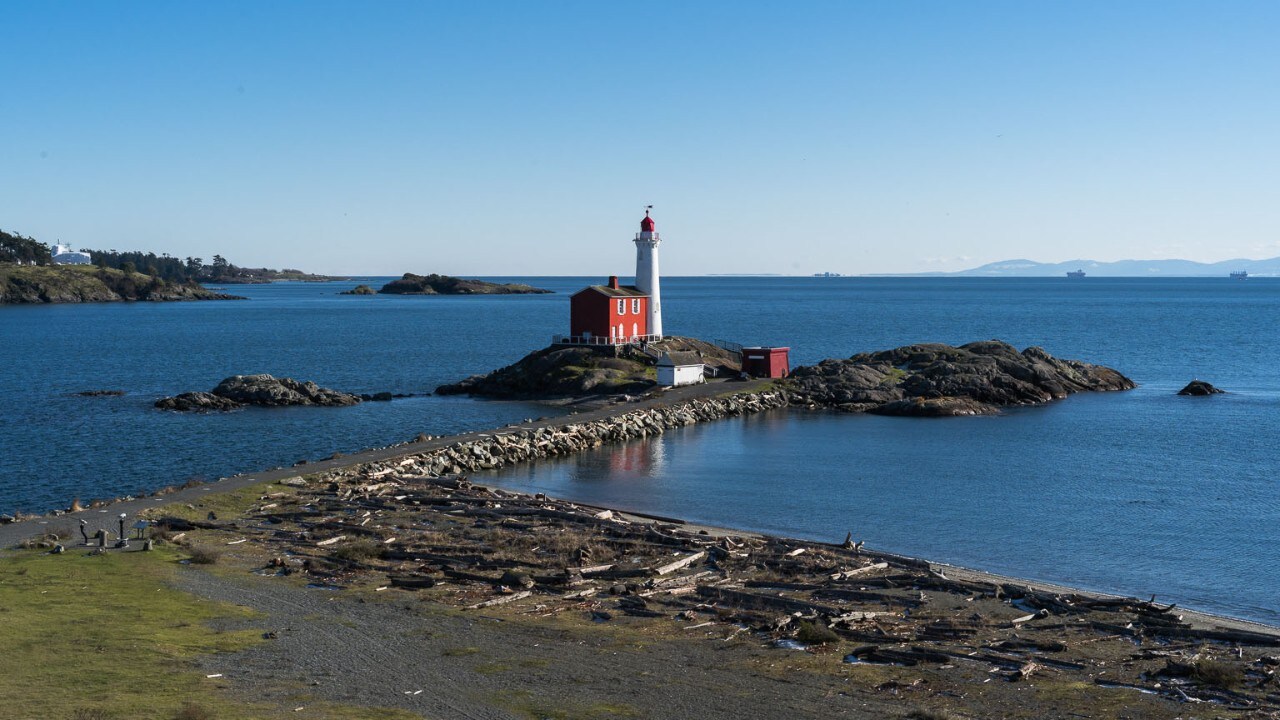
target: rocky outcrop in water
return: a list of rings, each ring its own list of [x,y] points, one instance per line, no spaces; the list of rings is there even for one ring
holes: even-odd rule
[[[502,284],[435,274],[423,276],[407,273],[403,277],[386,284],[376,292],[383,294],[432,295],[442,294],[455,295],[485,294],[546,294],[552,291],[523,284],[508,283]]]
[[[1002,407],[1040,404],[1081,391],[1131,390],[1136,384],[1112,368],[1055,358],[1036,346],[1020,352],[1008,344],[992,340],[955,347],[943,344],[918,344],[880,352],[858,354],[846,360],[825,360],[817,365],[798,368],[780,385],[790,393],[793,404],[879,414],[928,417],[994,414]]]
[[[370,286],[366,284],[361,284],[349,290],[340,292],[340,295],[374,295],[378,293]]]
[[[362,402],[359,396],[321,387],[310,381],[299,381],[289,378],[277,378],[269,374],[239,375],[226,378],[210,392],[190,392],[156,401],[155,408],[182,411],[221,411],[232,410],[249,405],[273,407],[284,406],[348,406]]]
[[[184,412],[203,412],[235,410],[244,407],[244,404],[209,392],[189,392],[170,397],[162,398],[155,403],[155,408]]]
[[[1198,380],[1193,380],[1176,394],[1182,396],[1206,396],[1225,393],[1226,392],[1207,382]]]
[[[305,406],[309,405],[328,406],[346,406],[361,402],[358,396],[322,387],[310,381],[300,381],[289,378],[276,378],[268,374],[238,375],[224,379],[212,392],[217,395],[245,404],[267,406]]]

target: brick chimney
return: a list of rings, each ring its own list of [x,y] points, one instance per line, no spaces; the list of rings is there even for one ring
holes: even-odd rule
[[[609,282],[608,287],[615,290],[619,289],[619,283],[618,276],[609,276]]]

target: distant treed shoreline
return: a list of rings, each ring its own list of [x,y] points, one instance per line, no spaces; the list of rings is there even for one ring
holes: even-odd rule
[[[82,249],[92,257],[93,266],[122,270],[127,274],[140,273],[174,284],[205,283],[237,284],[270,282],[276,280],[330,281],[340,278],[310,274],[298,269],[245,268],[235,265],[220,255],[214,255],[211,263],[205,263],[201,257],[177,258],[164,253],[158,255],[153,252]],[[0,230],[0,262],[42,266],[53,264],[52,254],[48,245],[34,238]]]

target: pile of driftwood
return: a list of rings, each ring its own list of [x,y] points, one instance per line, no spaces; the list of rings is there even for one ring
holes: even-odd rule
[[[229,529],[270,549],[266,573],[304,573],[312,582],[337,587],[356,584],[382,590],[426,593],[439,601],[475,610],[493,608],[536,616],[579,611],[600,622],[649,617],[721,640],[754,634],[772,643],[838,653],[833,660],[937,669],[976,667],[1015,683],[1066,672],[1076,681],[1152,692],[1185,702],[1212,702],[1235,708],[1270,711],[1280,708],[1280,689],[1274,674],[1280,663],[1280,636],[1221,627],[1192,626],[1173,607],[1136,599],[1053,593],[1017,584],[954,578],[927,562],[863,549],[861,543],[831,544],[713,532],[667,519],[642,516],[473,485],[464,477],[421,477],[387,467],[338,471],[316,481],[290,480],[298,491],[267,495],[248,517],[229,523],[187,521],[187,526]]]

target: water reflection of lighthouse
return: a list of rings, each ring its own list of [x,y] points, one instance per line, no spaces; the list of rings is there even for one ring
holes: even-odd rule
[[[663,437],[659,436],[635,441],[627,442],[612,450],[608,460],[609,473],[625,473],[637,476],[653,477],[664,473],[667,465],[666,446]]]
[[[775,446],[780,457],[793,457],[796,449],[787,444],[796,432],[787,428],[818,416],[771,412],[686,427],[672,428],[661,434],[626,442],[606,445],[566,457],[544,459],[483,473],[485,481],[526,492],[540,492],[572,501],[601,504],[616,508],[669,515],[680,512],[684,503],[702,498],[703,494],[720,492],[705,481],[721,468],[739,463],[742,456],[758,455],[760,448]],[[767,482],[780,474],[776,464],[764,463],[759,467],[752,467],[747,474],[753,482]]]

